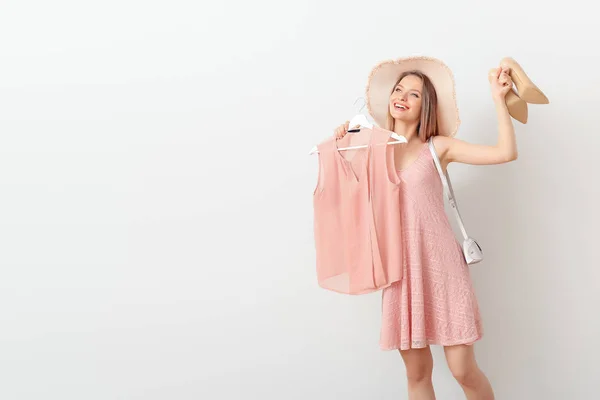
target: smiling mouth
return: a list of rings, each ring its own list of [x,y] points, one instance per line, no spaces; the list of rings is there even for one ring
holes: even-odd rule
[[[395,109],[397,110],[404,111],[409,109],[410,108],[399,103],[393,103]]]

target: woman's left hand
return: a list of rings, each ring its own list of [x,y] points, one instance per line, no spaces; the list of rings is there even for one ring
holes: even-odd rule
[[[492,96],[495,101],[503,101],[506,95],[512,88],[513,84],[512,80],[509,75],[510,69],[506,67],[501,67],[491,71],[489,77],[491,88]]]

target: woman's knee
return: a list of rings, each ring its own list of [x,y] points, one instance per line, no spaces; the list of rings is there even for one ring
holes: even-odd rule
[[[480,370],[475,360],[472,348],[464,346],[454,346],[445,349],[448,366],[453,376],[460,385],[469,387],[477,383],[480,375]]]
[[[433,367],[433,360],[429,347],[422,349],[413,349],[400,351],[405,364],[407,378],[410,383],[418,383],[431,380]]]
[[[470,387],[475,386],[479,378],[479,368],[475,365],[455,365],[450,367],[452,374],[455,379],[461,386]]]

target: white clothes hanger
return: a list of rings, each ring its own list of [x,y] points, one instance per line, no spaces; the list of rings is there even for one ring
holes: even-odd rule
[[[374,125],[369,122],[364,114],[358,114],[353,117],[349,123],[349,128],[348,133],[356,132],[361,129],[352,128],[358,126],[371,129]],[[386,143],[390,145],[402,143],[408,143],[405,137],[399,135],[394,132],[389,136],[396,141]],[[339,151],[352,149],[365,148],[369,145],[357,145],[359,146],[354,146],[339,148]],[[314,146],[309,153],[309,155],[316,153],[318,153],[317,146]]]

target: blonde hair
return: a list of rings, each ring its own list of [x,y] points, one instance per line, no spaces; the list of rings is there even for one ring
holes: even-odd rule
[[[439,135],[439,128],[437,122],[437,109],[438,105],[437,98],[437,94],[433,85],[428,77],[420,71],[416,70],[412,70],[402,73],[392,88],[390,94],[391,95],[401,80],[407,76],[412,75],[419,77],[422,81],[423,90],[422,91],[422,98],[420,120],[417,128],[417,132],[422,141],[427,141],[430,137]],[[387,113],[387,124],[386,129],[392,131],[394,130],[395,121],[391,115],[388,106]]]

